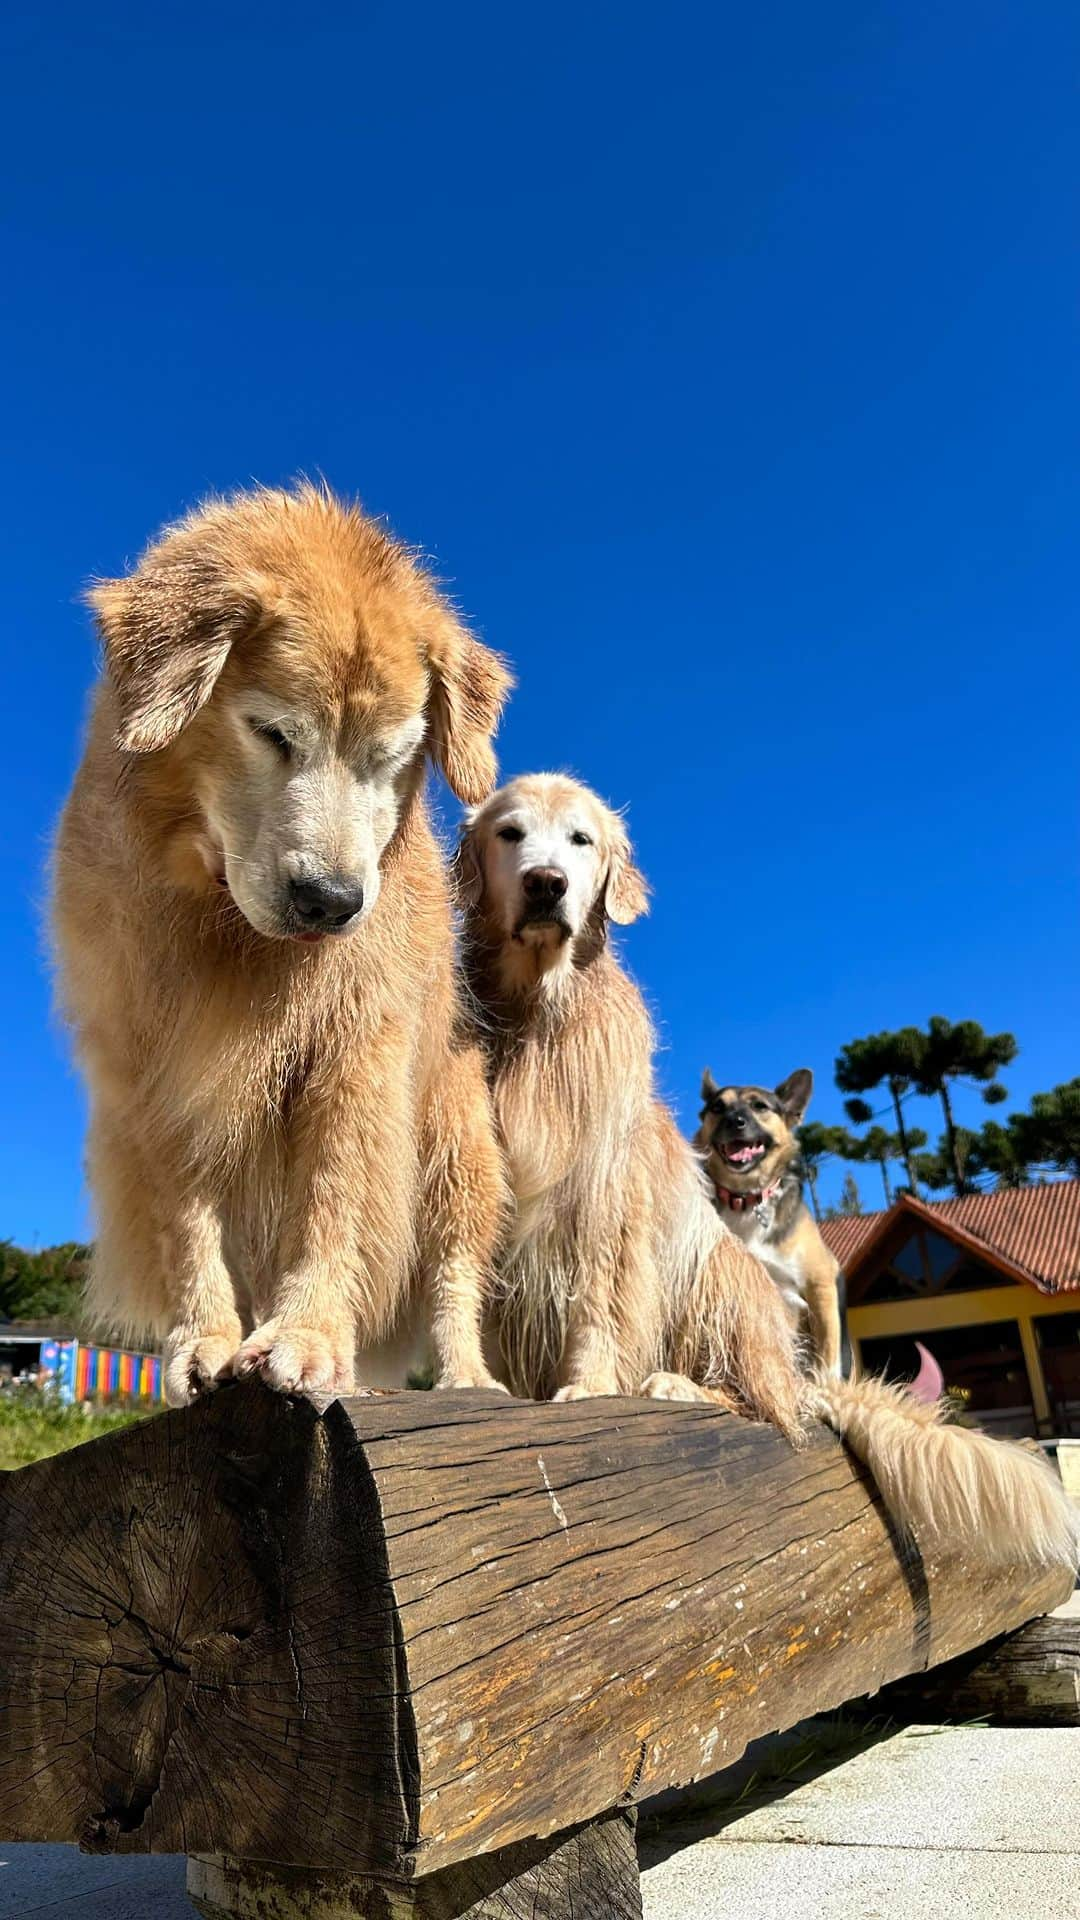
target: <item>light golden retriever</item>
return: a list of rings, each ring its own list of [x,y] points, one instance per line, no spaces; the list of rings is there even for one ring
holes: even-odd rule
[[[501,1264],[497,1308],[505,1366],[514,1391],[563,1398],[640,1391],[655,1397],[717,1400],[772,1421],[793,1437],[799,1431],[801,1390],[790,1323],[771,1279],[717,1217],[698,1161],[654,1090],[652,1029],[644,1002],[607,943],[609,922],[629,923],[646,909],[646,890],[620,821],[585,788],[559,775],[514,779],[473,815],[459,846],[456,881],[467,915],[465,957],[468,986],[483,1011],[492,1059],[492,1089],[514,1206]]]
[[[104,640],[104,673],[55,850],[55,931],[62,993],[91,1093],[89,1168],[97,1219],[90,1303],[110,1328],[164,1338],[169,1400],[179,1404],[226,1373],[259,1369],[278,1388],[331,1394],[354,1384],[354,1354],[388,1338],[423,1278],[442,1384],[489,1384],[480,1353],[478,1312],[504,1196],[480,1054],[461,1035],[453,967],[453,925],[444,869],[421,796],[427,754],[463,801],[480,801],[495,779],[491,736],[510,681],[499,660],[468,633],[416,560],[359,510],[307,485],[293,492],[261,490],[203,507],[161,535],[128,578],[99,583],[90,594]]]
[[[939,1412],[880,1382],[799,1377],[792,1324],[770,1276],[714,1212],[700,1165],[653,1090],[653,1031],[643,1002],[608,943],[609,923],[629,923],[646,908],[646,891],[621,820],[576,780],[549,774],[512,779],[471,815],[460,841],[456,879],[465,911],[467,980],[485,1026],[493,1100],[513,1198],[493,1310],[507,1375],[515,1391],[561,1398],[639,1391],[652,1397],[712,1399],[771,1421],[793,1438],[814,1414],[826,1418],[868,1465],[899,1528],[925,1545],[969,1546],[985,1561],[1050,1560],[1075,1566],[1076,1543],[1071,1511],[1054,1472],[1038,1453],[942,1422]]]

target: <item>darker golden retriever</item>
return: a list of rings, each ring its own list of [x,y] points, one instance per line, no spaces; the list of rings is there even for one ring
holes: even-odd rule
[[[481,801],[495,777],[491,736],[510,681],[498,659],[471,636],[414,557],[361,512],[307,485],[293,492],[262,490],[205,506],[162,534],[128,578],[100,583],[90,595],[104,640],[104,673],[55,850],[55,929],[61,989],[91,1094],[89,1166],[97,1219],[90,1301],[107,1326],[164,1339],[169,1399],[179,1403],[230,1371],[260,1370],[279,1388],[338,1393],[354,1383],[354,1359],[388,1339],[423,1285],[443,1384],[486,1384],[477,1319],[504,1191],[480,1059],[462,1036],[454,984],[452,922],[444,871],[421,794],[428,755],[463,801]]]

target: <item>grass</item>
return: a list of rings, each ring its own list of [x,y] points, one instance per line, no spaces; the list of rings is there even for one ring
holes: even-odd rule
[[[57,1454],[84,1442],[144,1419],[151,1410],[147,1405],[116,1404],[62,1405],[53,1394],[31,1388],[21,1388],[0,1395],[0,1471],[14,1469]]]

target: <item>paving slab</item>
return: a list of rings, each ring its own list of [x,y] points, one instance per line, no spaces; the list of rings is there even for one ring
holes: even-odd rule
[[[162,1920],[194,1920],[194,1911],[185,1894],[186,1860],[181,1856],[113,1856],[87,1855],[70,1846],[35,1844],[0,1846],[0,1920],[22,1920],[22,1916],[41,1915],[43,1920]]]
[[[992,1920],[1072,1920],[1080,1914],[1080,1735],[1072,1728],[912,1727],[897,1732],[806,1781],[757,1804],[717,1806],[641,1836],[645,1920],[760,1920],[789,1912],[800,1920],[924,1920],[928,1910]]]
[[[724,1847],[699,1843],[646,1870],[642,1877],[644,1920],[926,1920],[938,1914],[952,1920],[1076,1920],[1080,1907],[1080,1864],[1073,1855],[1071,1869],[1063,1873],[1063,1855],[1036,1856],[998,1851],[992,1853],[829,1846],[800,1847],[762,1843]]]

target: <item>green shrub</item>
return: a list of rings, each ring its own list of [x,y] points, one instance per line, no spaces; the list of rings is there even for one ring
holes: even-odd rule
[[[120,1429],[148,1416],[150,1407],[128,1403],[61,1404],[53,1391],[23,1386],[0,1394],[0,1470],[11,1470],[54,1455],[96,1437]]]

